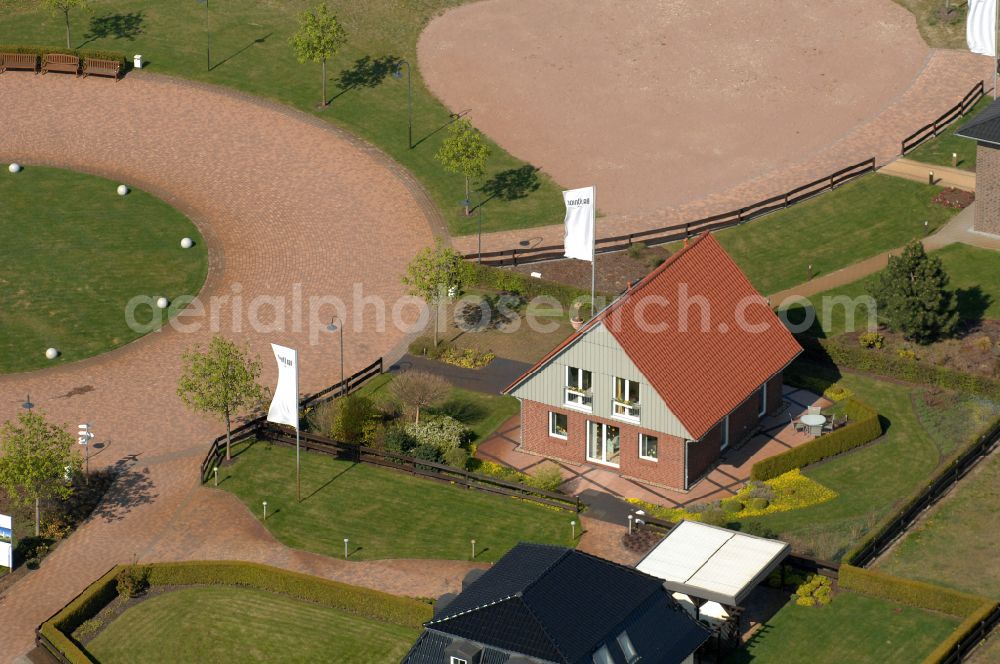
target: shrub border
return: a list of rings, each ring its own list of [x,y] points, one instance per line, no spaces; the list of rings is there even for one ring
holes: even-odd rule
[[[222,585],[265,590],[371,619],[420,630],[432,614],[431,606],[420,601],[256,563],[236,561],[193,561],[148,564],[150,585]],[[117,564],[36,629],[36,642],[60,661],[72,664],[92,664],[96,662],[71,635],[82,623],[98,614],[105,606],[118,597],[116,578],[119,572],[129,566]]]
[[[47,54],[64,54],[77,56],[84,62],[89,59],[94,59],[126,61],[125,52],[117,51],[90,49],[78,49],[31,45],[0,44],[0,53],[19,53],[34,54],[41,57]]]
[[[883,432],[882,425],[877,411],[867,404],[854,397],[849,397],[842,402],[850,421],[847,425],[804,444],[756,462],[751,469],[751,479],[763,481],[775,478],[787,472],[845,452],[864,445],[881,436]]]

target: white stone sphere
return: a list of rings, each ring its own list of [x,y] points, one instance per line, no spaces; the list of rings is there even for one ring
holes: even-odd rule
[[[191,248],[193,246],[193,242],[191,238],[186,237],[181,240],[180,244],[182,248],[187,249]]]
[[[123,184],[118,185],[116,192],[120,196],[126,196],[129,192],[129,188]]]
[[[21,165],[17,163],[11,163],[8,168],[9,172],[12,173],[17,173],[21,171],[22,169]]]
[[[47,359],[52,360],[57,358],[60,352],[56,348],[50,347],[45,351],[45,355]]]
[[[168,299],[164,297],[159,297],[156,301],[156,306],[160,309],[165,309],[168,307],[169,303]]]

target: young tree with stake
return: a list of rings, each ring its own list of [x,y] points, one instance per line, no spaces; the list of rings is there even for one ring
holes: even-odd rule
[[[398,374],[390,384],[390,391],[399,401],[415,410],[415,422],[419,424],[420,411],[445,399],[449,394],[451,387],[445,379],[439,376],[425,372],[411,370]]]
[[[310,61],[322,64],[322,107],[328,106],[327,85],[327,60],[334,57],[347,41],[347,34],[337,17],[329,12],[325,2],[312,11],[305,11],[299,15],[299,29],[290,39],[299,63]]]
[[[250,358],[249,349],[240,347],[217,334],[211,341],[207,349],[194,348],[183,355],[184,368],[177,391],[178,395],[189,407],[197,411],[212,413],[222,417],[226,426],[226,459],[231,460],[231,418],[243,410],[258,407],[265,399],[265,391],[257,382],[261,369],[260,358]]]
[[[470,178],[480,178],[485,174],[486,162],[491,152],[482,134],[471,123],[468,119],[463,118],[452,123],[449,128],[449,135],[443,142],[435,157],[447,171],[465,176],[465,216],[470,215]]]
[[[70,11],[74,9],[85,9],[87,6],[87,0],[41,0],[43,6],[49,9],[53,14],[57,14],[61,13],[64,17],[66,34],[66,45],[67,49],[72,48],[71,43],[71,34],[69,18]]]
[[[80,459],[75,449],[76,442],[72,435],[63,428],[50,424],[41,413],[29,411],[21,414],[16,422],[7,421],[0,429],[0,487],[6,491],[16,505],[25,507],[34,502],[35,516],[35,537],[40,535],[40,502],[52,498],[66,499],[72,492],[72,485],[68,477],[80,468]]]
[[[448,291],[461,285],[462,265],[462,256],[451,248],[438,241],[434,248],[426,247],[419,252],[407,267],[407,271],[402,280],[404,284],[410,287],[410,293],[423,299],[434,308],[434,347],[438,345],[440,305],[448,296]]]

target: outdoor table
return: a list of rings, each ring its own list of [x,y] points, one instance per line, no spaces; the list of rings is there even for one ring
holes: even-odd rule
[[[807,414],[800,417],[800,421],[809,428],[809,433],[814,436],[819,436],[822,432],[822,427],[828,418],[820,414]]]

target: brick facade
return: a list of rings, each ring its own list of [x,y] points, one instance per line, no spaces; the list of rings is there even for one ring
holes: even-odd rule
[[[625,476],[675,489],[684,489],[684,440],[642,428],[625,422],[600,418],[576,410],[556,408],[533,401],[523,400],[521,404],[521,444],[524,451],[576,464],[589,464],[610,469],[614,467],[588,461],[586,456],[587,434],[587,421],[594,421],[620,428],[620,466],[616,471]],[[639,433],[644,433],[656,436],[658,440],[658,461],[653,461],[639,458]],[[566,440],[549,435],[549,412],[567,414],[568,434]]]
[[[521,446],[524,451],[575,464],[591,464],[601,467],[614,468],[587,460],[587,421],[594,421],[620,428],[620,464],[618,471],[621,475],[679,490],[686,490],[714,467],[720,455],[722,423],[716,425],[700,440],[688,441],[617,420],[609,420],[571,409],[558,408],[528,400],[521,400]],[[756,431],[760,418],[760,392],[758,389],[729,415],[729,446],[736,446]],[[768,381],[766,411],[774,413],[782,404],[782,377],[780,374]],[[639,433],[657,436],[658,442],[658,461],[653,461],[639,457]],[[552,411],[567,415],[568,432],[566,440],[549,434],[549,415]],[[685,457],[688,475],[685,479]]]
[[[979,232],[1000,235],[1000,149],[979,142],[977,147],[976,182],[976,205],[973,229]]]

